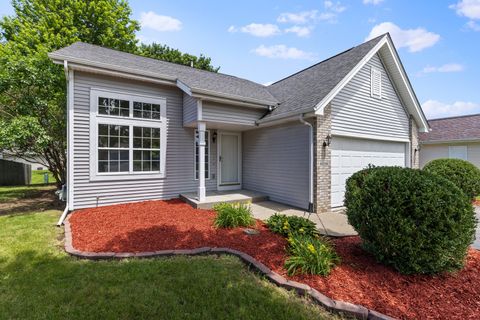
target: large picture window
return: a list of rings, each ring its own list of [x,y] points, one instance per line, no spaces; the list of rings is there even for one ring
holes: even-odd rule
[[[153,178],[160,178],[165,177],[166,139],[166,99],[159,97],[150,97],[92,89],[91,93],[90,134],[91,151],[90,156],[90,180],[103,180]]]
[[[210,133],[207,129],[207,131],[205,131],[205,139],[206,143],[205,148],[205,179],[209,179],[210,177]],[[198,180],[199,176],[199,154],[198,156],[199,146],[198,144],[199,140],[199,135],[197,130],[195,130],[195,179]]]

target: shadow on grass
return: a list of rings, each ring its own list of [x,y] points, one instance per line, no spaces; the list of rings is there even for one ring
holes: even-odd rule
[[[41,211],[56,209],[60,210],[64,208],[65,203],[59,200],[55,193],[55,187],[43,187],[18,187],[6,188],[4,187],[0,188],[0,216],[5,215],[16,215],[36,211],[36,212]]]

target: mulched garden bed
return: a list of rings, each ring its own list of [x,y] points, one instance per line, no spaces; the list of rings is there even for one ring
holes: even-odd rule
[[[144,252],[173,249],[189,249],[201,247],[227,247],[245,252],[286,278],[305,283],[332,298],[362,305],[366,307],[391,316],[408,319],[478,319],[480,312],[480,251],[470,249],[465,269],[457,273],[435,276],[403,276],[392,269],[376,263],[374,258],[360,247],[360,237],[351,237],[331,239],[343,261],[328,277],[300,275],[288,278],[283,267],[286,256],[285,252],[286,240],[282,237],[269,231],[261,221],[257,221],[256,227],[261,233],[257,235],[245,235],[243,228],[227,229],[217,229],[212,226],[215,214],[212,210],[197,210],[179,200],[169,201],[155,201],[78,210],[70,217],[73,239],[73,246],[78,250],[96,252]]]

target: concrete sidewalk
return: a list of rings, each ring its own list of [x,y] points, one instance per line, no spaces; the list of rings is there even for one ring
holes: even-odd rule
[[[309,214],[304,210],[292,207],[271,201],[264,201],[251,204],[252,213],[255,218],[265,220],[274,214],[279,213],[287,215],[293,215],[308,218],[316,224],[318,229],[321,234],[330,236],[339,237],[357,235],[355,231],[348,223],[346,215],[333,212],[317,214]]]
[[[476,233],[476,238],[472,246],[474,248],[480,250],[480,206],[475,206],[475,210],[478,221]]]

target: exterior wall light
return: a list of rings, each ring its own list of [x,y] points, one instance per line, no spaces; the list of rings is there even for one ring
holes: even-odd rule
[[[323,147],[327,147],[330,146],[332,137],[331,137],[330,133],[329,135],[327,135],[323,143]]]

